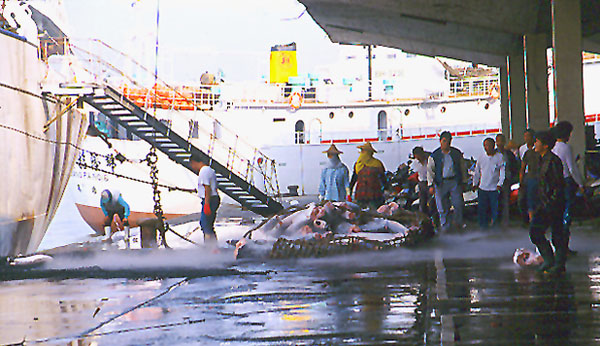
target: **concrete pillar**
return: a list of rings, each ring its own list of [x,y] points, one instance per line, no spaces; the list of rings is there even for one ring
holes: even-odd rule
[[[509,98],[508,85],[508,76],[507,65],[505,64],[502,66],[500,66],[500,98],[501,120],[502,132],[508,139],[512,139],[511,135],[510,126]]]
[[[552,0],[552,15],[553,21],[552,29],[554,84],[555,114],[558,121],[570,121],[574,128],[570,142],[575,155],[583,155],[585,147],[585,122],[583,106],[582,56],[582,46],[580,4],[580,0]]]
[[[511,133],[510,138],[515,140],[518,144],[522,142],[523,134],[527,127],[526,118],[525,89],[525,79],[524,56],[522,52],[519,54],[512,55],[508,57],[508,84],[510,110],[509,108],[511,127]]]
[[[526,86],[528,127],[538,130],[548,129],[549,125],[549,120],[547,58],[546,54],[547,44],[547,38],[545,34],[532,34],[525,36],[526,62]]]

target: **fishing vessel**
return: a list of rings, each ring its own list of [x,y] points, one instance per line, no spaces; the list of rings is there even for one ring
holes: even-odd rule
[[[77,147],[85,135],[87,121],[69,98],[57,97],[43,91],[46,87],[54,88],[64,81],[70,81],[74,76],[62,74],[69,69],[58,71],[50,67],[66,67],[69,63],[61,60],[68,38],[61,29],[60,3],[41,1],[3,1],[0,5],[0,159],[3,165],[0,181],[0,257],[10,257],[28,254],[36,251],[55,213],[65,190],[78,151]]]
[[[345,153],[340,157],[350,167],[358,156],[357,145],[367,141],[372,142],[387,169],[392,170],[405,161],[413,147],[419,145],[432,150],[438,145],[438,135],[444,130],[452,131],[455,145],[464,149],[467,156],[479,155],[482,137],[500,133],[500,116],[499,83],[497,71],[491,68],[477,69],[478,74],[467,72],[468,68],[453,68],[429,58],[409,55],[393,50],[382,50],[380,55],[387,58],[386,69],[405,63],[405,70],[420,69],[422,78],[398,71],[386,74],[375,71],[376,77],[348,79],[314,75],[298,76],[294,68],[285,65],[295,61],[295,47],[281,46],[271,51],[271,80],[252,83],[224,83],[209,75],[201,76],[204,84],[173,87],[165,83],[143,86],[120,82],[118,88],[123,96],[155,116],[194,145],[210,153],[214,158],[250,180],[256,186],[273,194],[317,194],[320,172],[327,159],[322,152],[333,142]],[[144,159],[150,146],[98,112],[93,121],[103,136],[88,136],[73,173],[73,190],[78,209],[83,217],[96,231],[100,231],[103,218],[99,205],[99,193],[106,188],[118,189],[133,209],[130,220],[151,216],[154,204],[149,168]],[[164,212],[171,218],[200,211],[200,201],[194,194],[172,188],[194,190],[197,177],[159,153],[158,166]],[[127,158],[121,162],[113,160],[118,153]]]

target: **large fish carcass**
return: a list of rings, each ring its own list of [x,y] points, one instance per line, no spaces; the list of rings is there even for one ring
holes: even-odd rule
[[[318,257],[361,251],[375,251],[415,245],[434,237],[434,229],[430,218],[419,212],[406,211],[393,202],[382,206],[375,211],[363,210],[357,205],[349,202],[325,202],[317,204],[312,203],[302,208],[292,207],[266,220],[248,232],[236,243],[235,258],[251,257],[272,258]]]

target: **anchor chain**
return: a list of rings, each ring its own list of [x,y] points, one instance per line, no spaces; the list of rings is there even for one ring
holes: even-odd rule
[[[158,170],[157,165],[158,157],[156,153],[156,148],[152,145],[149,152],[146,156],[145,160],[150,169],[150,177],[151,183],[153,190],[153,195],[154,207],[153,211],[159,221],[159,237],[160,235],[159,244],[163,244],[166,248],[170,248],[167,244],[165,235],[167,230],[169,230],[169,225],[164,222],[164,218],[162,206],[161,201],[161,192],[159,188]]]

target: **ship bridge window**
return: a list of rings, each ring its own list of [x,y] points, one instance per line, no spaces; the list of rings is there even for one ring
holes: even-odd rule
[[[295,125],[295,144],[304,144],[305,142],[305,125],[303,121],[302,120],[298,120]]]
[[[387,138],[387,113],[383,110],[381,110],[378,114],[378,119],[377,117],[378,125],[378,140],[386,140]]]

